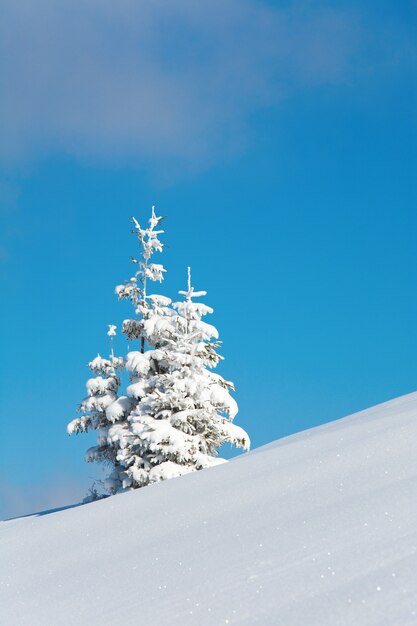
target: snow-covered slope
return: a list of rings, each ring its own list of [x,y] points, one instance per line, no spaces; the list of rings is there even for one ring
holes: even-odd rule
[[[417,394],[411,394],[355,415],[270,444],[222,466],[92,504],[47,515],[0,523],[0,624],[40,626],[120,624],[170,626],[238,624],[282,626],[395,625],[417,624]]]

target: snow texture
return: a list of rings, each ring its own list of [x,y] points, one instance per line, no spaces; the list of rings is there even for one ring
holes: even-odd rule
[[[224,465],[78,507],[46,515],[23,518],[0,523],[0,623],[9,626],[61,626],[84,625],[215,626],[230,624],[273,626],[405,626],[417,624],[417,463],[414,445],[417,439],[417,392],[357,414],[281,440],[240,457]]]

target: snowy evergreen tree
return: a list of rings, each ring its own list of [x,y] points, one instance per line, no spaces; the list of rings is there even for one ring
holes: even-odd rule
[[[250,442],[247,433],[232,422],[237,412],[237,404],[230,394],[234,388],[232,384],[210,370],[218,364],[221,358],[216,351],[219,346],[217,329],[202,320],[203,316],[213,312],[209,306],[192,300],[207,294],[193,291],[189,275],[187,292],[180,292],[185,300],[173,304],[174,314],[165,317],[156,338],[154,329],[160,320],[148,319],[143,326],[144,339],[150,339],[157,347],[143,352],[132,352],[128,354],[126,366],[132,377],[132,384],[128,387],[127,394],[138,402],[128,418],[130,433],[128,440],[123,432],[120,439],[120,425],[116,424],[109,430],[109,439],[119,445],[119,460],[125,468],[124,486],[136,488],[214,465],[225,461],[217,457],[217,449],[226,442],[245,449],[249,448]]]
[[[69,432],[81,432],[91,429],[98,430],[98,445],[88,451],[86,457],[88,461],[105,461],[112,465],[112,471],[103,484],[108,494],[139,487],[225,462],[217,457],[218,450],[225,442],[248,450],[250,443],[247,432],[232,423],[237,411],[237,404],[230,394],[234,389],[233,384],[212,371],[222,358],[216,351],[220,345],[216,328],[202,320],[203,316],[212,313],[212,309],[203,303],[193,301],[207,294],[193,291],[189,269],[187,291],[181,291],[182,301],[173,303],[166,296],[148,293],[148,282],[162,282],[166,271],[163,265],[151,262],[152,255],[164,249],[159,237],[164,232],[158,228],[162,218],[156,216],[153,206],[148,228],[142,228],[136,219],[132,218],[136,235],[141,248],[141,257],[131,259],[138,269],[128,282],[116,287],[118,298],[132,301],[136,317],[123,321],[123,333],[127,336],[129,350],[132,342],[139,340],[139,350],[129,351],[125,360],[114,357],[113,350],[109,359],[96,358],[88,365],[97,376],[87,382],[88,397],[81,403],[82,416],[71,422],[68,427]],[[115,372],[124,367],[130,379],[124,396],[117,397],[120,380]],[[110,327],[109,334],[112,338],[115,327]]]
[[[86,462],[94,462],[103,463],[111,468],[109,476],[103,481],[104,495],[116,493],[121,487],[120,464],[117,458],[117,447],[111,443],[108,436],[109,428],[116,422],[126,417],[132,408],[132,401],[126,396],[117,397],[118,392],[121,382],[117,372],[124,367],[124,361],[122,357],[115,357],[112,344],[115,334],[116,326],[110,324],[108,334],[111,344],[111,353],[108,359],[102,358],[99,353],[87,366],[96,376],[89,379],[86,384],[88,396],[82,400],[79,410],[82,414],[68,424],[67,429],[68,434],[85,432],[92,430],[97,431],[97,445],[88,449],[85,456]]]

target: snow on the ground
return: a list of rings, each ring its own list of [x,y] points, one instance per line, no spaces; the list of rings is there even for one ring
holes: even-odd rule
[[[417,625],[417,392],[320,427],[283,439],[218,467],[80,507],[40,516],[0,523],[0,623],[9,626],[111,625],[172,626],[239,624],[270,626]]]

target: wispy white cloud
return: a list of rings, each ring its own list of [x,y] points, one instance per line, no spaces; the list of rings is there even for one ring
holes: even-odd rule
[[[276,103],[295,90],[320,83],[337,82],[348,78],[360,38],[359,20],[355,13],[337,9],[321,8],[312,3],[285,3],[284,8],[272,8],[253,0],[179,0],[175,2],[135,0],[87,0],[80,2],[65,0],[0,0],[2,18],[0,24],[0,157],[5,164],[58,151],[86,159],[132,160],[138,162],[178,161],[190,167],[205,165],[222,153],[240,150],[245,141],[247,124],[253,112]]]

